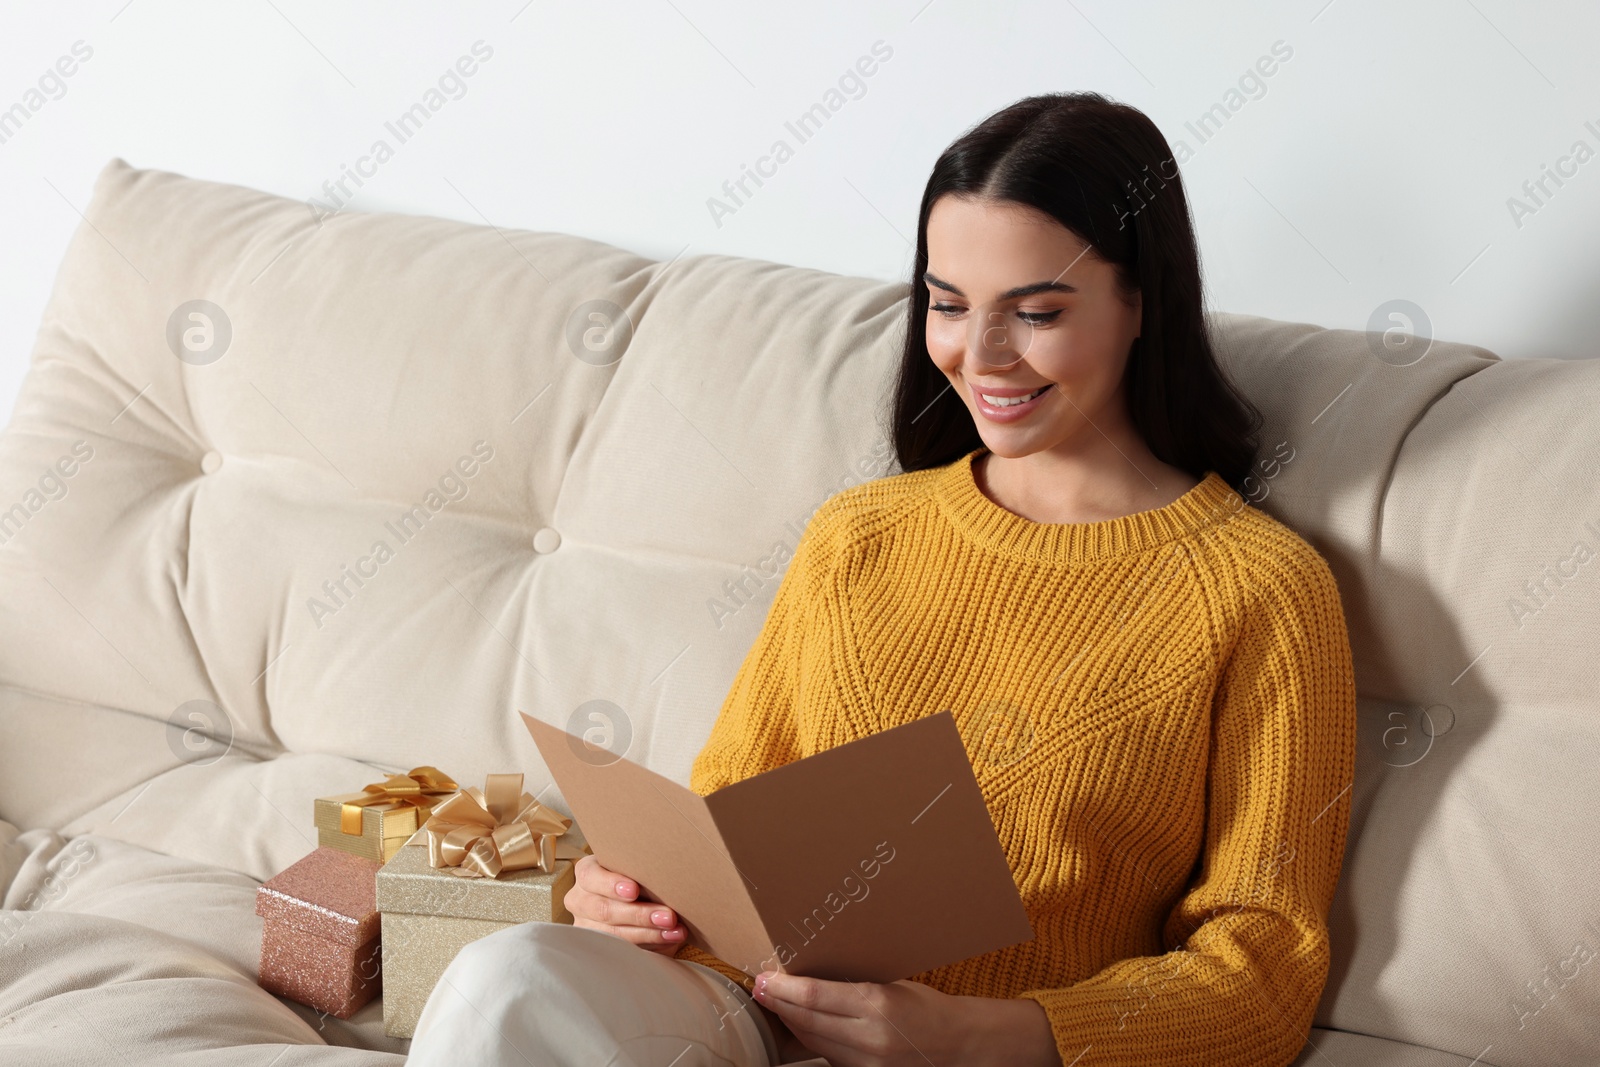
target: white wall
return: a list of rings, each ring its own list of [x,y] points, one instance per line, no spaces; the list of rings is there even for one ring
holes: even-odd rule
[[[1399,297],[1422,306],[1436,336],[1480,344],[1506,356],[1590,357],[1600,320],[1600,158],[1599,11],[1581,0],[1319,0],[1193,4],[1177,0],[980,3],[975,0],[816,1],[780,6],[694,0],[615,0],[593,5],[503,2],[321,4],[303,0],[109,0],[86,4],[8,5],[0,27],[0,110],[42,101],[28,92],[79,40],[93,52],[0,146],[0,419],[9,416],[57,265],[99,170],[109,158],[309,199],[388,134],[383,125],[411,106],[480,39],[493,53],[446,104],[357,190],[348,210],[396,210],[592,236],[657,258],[716,251],[881,278],[904,277],[920,191],[937,152],[964,129],[999,107],[1034,92],[1093,87],[1141,108],[1194,154],[1182,166],[1196,213],[1213,308],[1362,329],[1378,306]],[[783,124],[816,102],[878,41],[893,53],[812,139],[800,145]],[[1281,40],[1292,53],[1204,144],[1187,128]],[[706,203],[782,137],[795,156],[720,225]],[[1507,201],[1583,141],[1585,160],[1527,215],[1515,219]]]

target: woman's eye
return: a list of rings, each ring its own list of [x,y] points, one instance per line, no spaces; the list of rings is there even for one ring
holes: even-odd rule
[[[1033,312],[1015,311],[1016,316],[1025,323],[1031,326],[1043,325],[1054,321],[1061,313],[1061,308],[1045,312]],[[930,304],[930,310],[949,318],[966,311],[963,306],[944,303]],[[992,312],[991,315],[998,315],[998,312]]]
[[[1041,325],[1051,322],[1061,314],[1061,309],[1047,312],[1017,312],[1018,317],[1030,325]]]

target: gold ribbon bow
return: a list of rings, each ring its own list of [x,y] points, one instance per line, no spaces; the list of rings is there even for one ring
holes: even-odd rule
[[[439,804],[422,828],[428,833],[430,865],[463,877],[497,878],[502,872],[534,868],[550,873],[558,858],[575,858],[583,853],[569,842],[557,842],[573,821],[522,791],[523,773],[486,775],[486,788],[466,787]]]
[[[460,788],[450,777],[430,764],[414,768],[405,775],[391,775],[385,782],[368,784],[362,788],[368,796],[341,804],[340,829],[345,834],[359,836],[362,832],[362,808],[369,806],[397,801],[403,802],[417,808],[418,823],[427,817],[436,802],[435,798],[454,792]]]

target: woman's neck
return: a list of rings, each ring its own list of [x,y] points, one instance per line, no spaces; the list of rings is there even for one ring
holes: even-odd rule
[[[1030,521],[1055,524],[1100,522],[1166,506],[1198,484],[1201,479],[1163,462],[1145,448],[1132,455],[1120,450],[1111,452],[1113,459],[1062,458],[1049,451],[1012,458],[1000,457],[987,450],[974,459],[973,470],[978,487],[992,502]]]

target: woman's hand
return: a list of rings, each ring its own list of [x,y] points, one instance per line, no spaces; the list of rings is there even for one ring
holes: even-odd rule
[[[575,862],[575,883],[562,900],[574,919],[574,925],[594,928],[668,956],[674,955],[684,942],[686,931],[673,911],[664,905],[652,902],[635,881],[603,867],[592,854],[585,854]]]
[[[1046,1013],[1038,1003],[1027,999],[953,996],[907,979],[886,984],[825,980],[765,971],[755,979],[755,1000],[775,1013],[809,1051],[824,1056],[833,1067],[926,1067],[927,1063],[959,1063],[967,1067],[991,1064],[1061,1066],[1061,1061]]]

